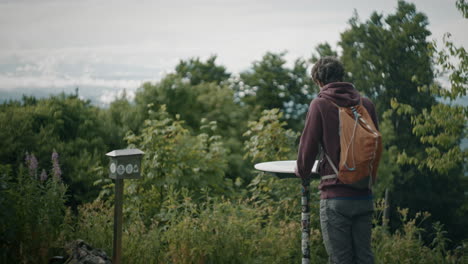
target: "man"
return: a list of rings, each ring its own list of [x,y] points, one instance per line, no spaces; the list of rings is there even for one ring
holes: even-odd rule
[[[311,177],[311,169],[321,147],[330,158],[333,164],[339,164],[340,154],[340,142],[338,109],[334,104],[344,107],[356,106],[362,102],[378,130],[377,118],[374,105],[369,99],[361,97],[359,93],[351,83],[343,82],[344,70],[342,63],[334,57],[324,57],[314,64],[311,74],[313,79],[320,87],[320,91],[317,97],[310,104],[300,141],[297,162],[296,175],[304,179]],[[342,183],[338,178],[321,179],[319,187],[320,191],[320,220],[323,239],[329,258],[329,262],[338,264],[347,263],[375,263],[371,249],[371,235],[373,207],[372,192],[369,188],[358,189]],[[332,175],[336,173],[326,158],[321,158],[319,165],[319,176]]]

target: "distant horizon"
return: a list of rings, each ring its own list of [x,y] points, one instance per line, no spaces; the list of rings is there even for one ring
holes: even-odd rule
[[[309,59],[318,43],[328,42],[335,50],[341,33],[349,27],[347,22],[356,10],[361,20],[366,21],[373,11],[387,15],[395,11],[398,1],[362,0],[344,3],[338,0],[318,1],[301,0],[286,3],[278,0],[266,1],[229,0],[221,3],[215,0],[192,1],[179,0],[163,3],[142,0],[134,2],[104,0],[97,3],[91,0],[77,2],[50,0],[39,1],[24,0],[20,1],[0,1],[0,85],[0,101],[21,97],[24,92],[34,95],[56,94],[71,91],[78,87],[85,98],[90,98],[98,104],[107,104],[125,88],[130,97],[143,82],[158,82],[168,73],[172,72],[179,61],[197,57],[203,60],[216,54],[218,64],[226,67],[228,72],[238,74],[250,68],[253,62],[260,60],[266,52],[288,52],[285,57],[290,65],[297,58]],[[451,32],[456,45],[468,46],[468,36],[465,32],[468,24],[456,8],[454,0],[414,0],[406,2],[415,3],[417,10],[426,14],[430,23],[428,28],[432,33],[430,40],[436,39],[440,42],[445,32]]]

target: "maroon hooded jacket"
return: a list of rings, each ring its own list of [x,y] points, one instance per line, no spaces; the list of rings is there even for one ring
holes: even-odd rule
[[[335,82],[323,86],[317,97],[310,104],[309,110],[305,122],[305,126],[300,141],[297,162],[296,176],[303,178],[311,177],[311,170],[321,146],[330,157],[335,165],[338,166],[340,157],[340,148],[339,127],[338,108],[329,101],[332,101],[339,106],[343,106],[348,107],[358,105],[362,98],[362,103],[370,115],[377,129],[379,129],[377,117],[373,103],[368,99],[361,96],[351,83],[341,82]],[[370,189],[357,189],[341,183],[338,178],[321,181],[319,187],[321,194],[321,199],[337,198],[364,199],[371,197],[372,193]],[[326,158],[321,158],[319,165],[319,172],[320,176],[335,174],[332,168]]]

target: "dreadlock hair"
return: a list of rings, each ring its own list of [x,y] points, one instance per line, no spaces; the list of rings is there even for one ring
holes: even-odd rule
[[[335,57],[330,56],[326,56],[319,59],[313,66],[311,71],[311,75],[313,79],[317,84],[321,83],[324,85],[334,82],[339,82],[343,81],[344,73],[344,67],[342,63]]]

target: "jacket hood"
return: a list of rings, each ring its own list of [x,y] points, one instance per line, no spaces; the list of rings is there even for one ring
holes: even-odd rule
[[[339,106],[348,107],[360,104],[361,97],[359,93],[351,83],[345,82],[333,82],[335,83],[330,83],[322,87],[319,93],[318,92],[318,97],[324,98],[332,101]]]

